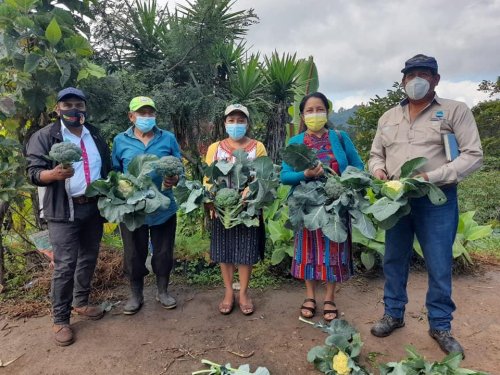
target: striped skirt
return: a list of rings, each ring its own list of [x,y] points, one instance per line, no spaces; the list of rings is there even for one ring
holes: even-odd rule
[[[247,227],[242,224],[229,229],[224,228],[223,224],[217,219],[211,221],[211,231],[210,256],[212,261],[218,263],[225,263],[251,265],[256,264],[259,260],[263,258],[265,246],[265,230],[262,218],[259,227]]]
[[[337,243],[330,240],[324,235],[320,229],[312,231],[305,229],[295,234],[295,243],[291,271],[292,276],[298,279],[309,280],[318,280],[332,282],[342,282],[346,281],[353,275],[353,271],[351,247],[351,237],[350,232],[346,241],[342,243]]]

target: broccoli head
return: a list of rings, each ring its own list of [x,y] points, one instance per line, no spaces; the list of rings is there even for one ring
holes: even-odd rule
[[[337,177],[339,176],[330,176],[327,180],[324,186],[324,188],[326,195],[330,198],[334,199],[338,199],[341,195],[342,193],[346,191],[346,187],[341,183],[339,178]]]
[[[240,195],[237,190],[229,188],[222,188],[216,193],[215,200],[215,205],[222,209],[232,207],[237,205],[240,201]]]
[[[156,173],[164,177],[170,177],[182,174],[184,170],[184,166],[179,158],[169,155],[171,156],[166,156],[162,157],[154,164]]]
[[[70,167],[73,162],[81,161],[82,156],[82,152],[81,148],[74,144],[70,142],[63,142],[59,143],[56,143],[52,146],[48,156],[48,158],[62,164],[63,167],[66,168]]]
[[[223,188],[218,190],[215,197],[214,204],[219,218],[226,229],[231,228],[242,223],[237,216],[243,211],[243,205],[241,201],[241,197],[238,191],[234,189],[228,188]]]

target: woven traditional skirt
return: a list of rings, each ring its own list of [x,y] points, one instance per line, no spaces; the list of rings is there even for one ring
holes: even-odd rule
[[[219,263],[241,264],[250,265],[256,264],[259,260],[263,258],[265,246],[265,227],[261,218],[259,227],[247,227],[242,224],[229,229],[224,228],[219,219],[211,220],[211,232],[210,255],[212,261]]]
[[[324,235],[320,229],[312,231],[304,229],[295,234],[295,239],[294,254],[292,262],[291,273],[293,277],[305,280],[318,280],[332,282],[343,282],[349,279],[353,274],[353,270],[351,248],[351,237],[350,232],[346,241],[342,243],[337,243],[330,240]]]

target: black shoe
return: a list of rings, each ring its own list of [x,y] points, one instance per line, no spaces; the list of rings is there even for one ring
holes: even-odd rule
[[[462,359],[465,359],[464,351],[462,347],[458,341],[452,336],[450,331],[444,330],[436,330],[430,329],[429,334],[432,338],[436,340],[442,350],[447,354],[455,352],[462,354]]]
[[[142,306],[144,301],[143,294],[143,279],[131,281],[131,294],[123,309],[123,314],[128,315],[132,315],[136,313],[140,310]]]
[[[405,324],[404,319],[400,319],[394,318],[388,314],[384,314],[383,318],[374,324],[371,330],[372,335],[379,337],[384,337],[388,336],[396,329],[404,326]]]

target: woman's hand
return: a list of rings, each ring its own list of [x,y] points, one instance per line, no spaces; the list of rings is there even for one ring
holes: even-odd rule
[[[307,169],[304,172],[304,176],[309,179],[313,179],[318,177],[324,175],[324,171],[323,167],[321,163],[317,163],[319,164],[315,167]]]
[[[166,190],[167,189],[171,188],[177,184],[179,180],[179,176],[175,175],[177,176],[167,177],[165,177],[163,181],[163,186]]]
[[[242,192],[241,193],[242,199],[245,200],[250,191],[249,186],[246,186]]]
[[[205,203],[204,206],[205,212],[208,213],[209,217],[213,220],[213,219],[217,218],[217,215],[213,201],[208,203]]]

